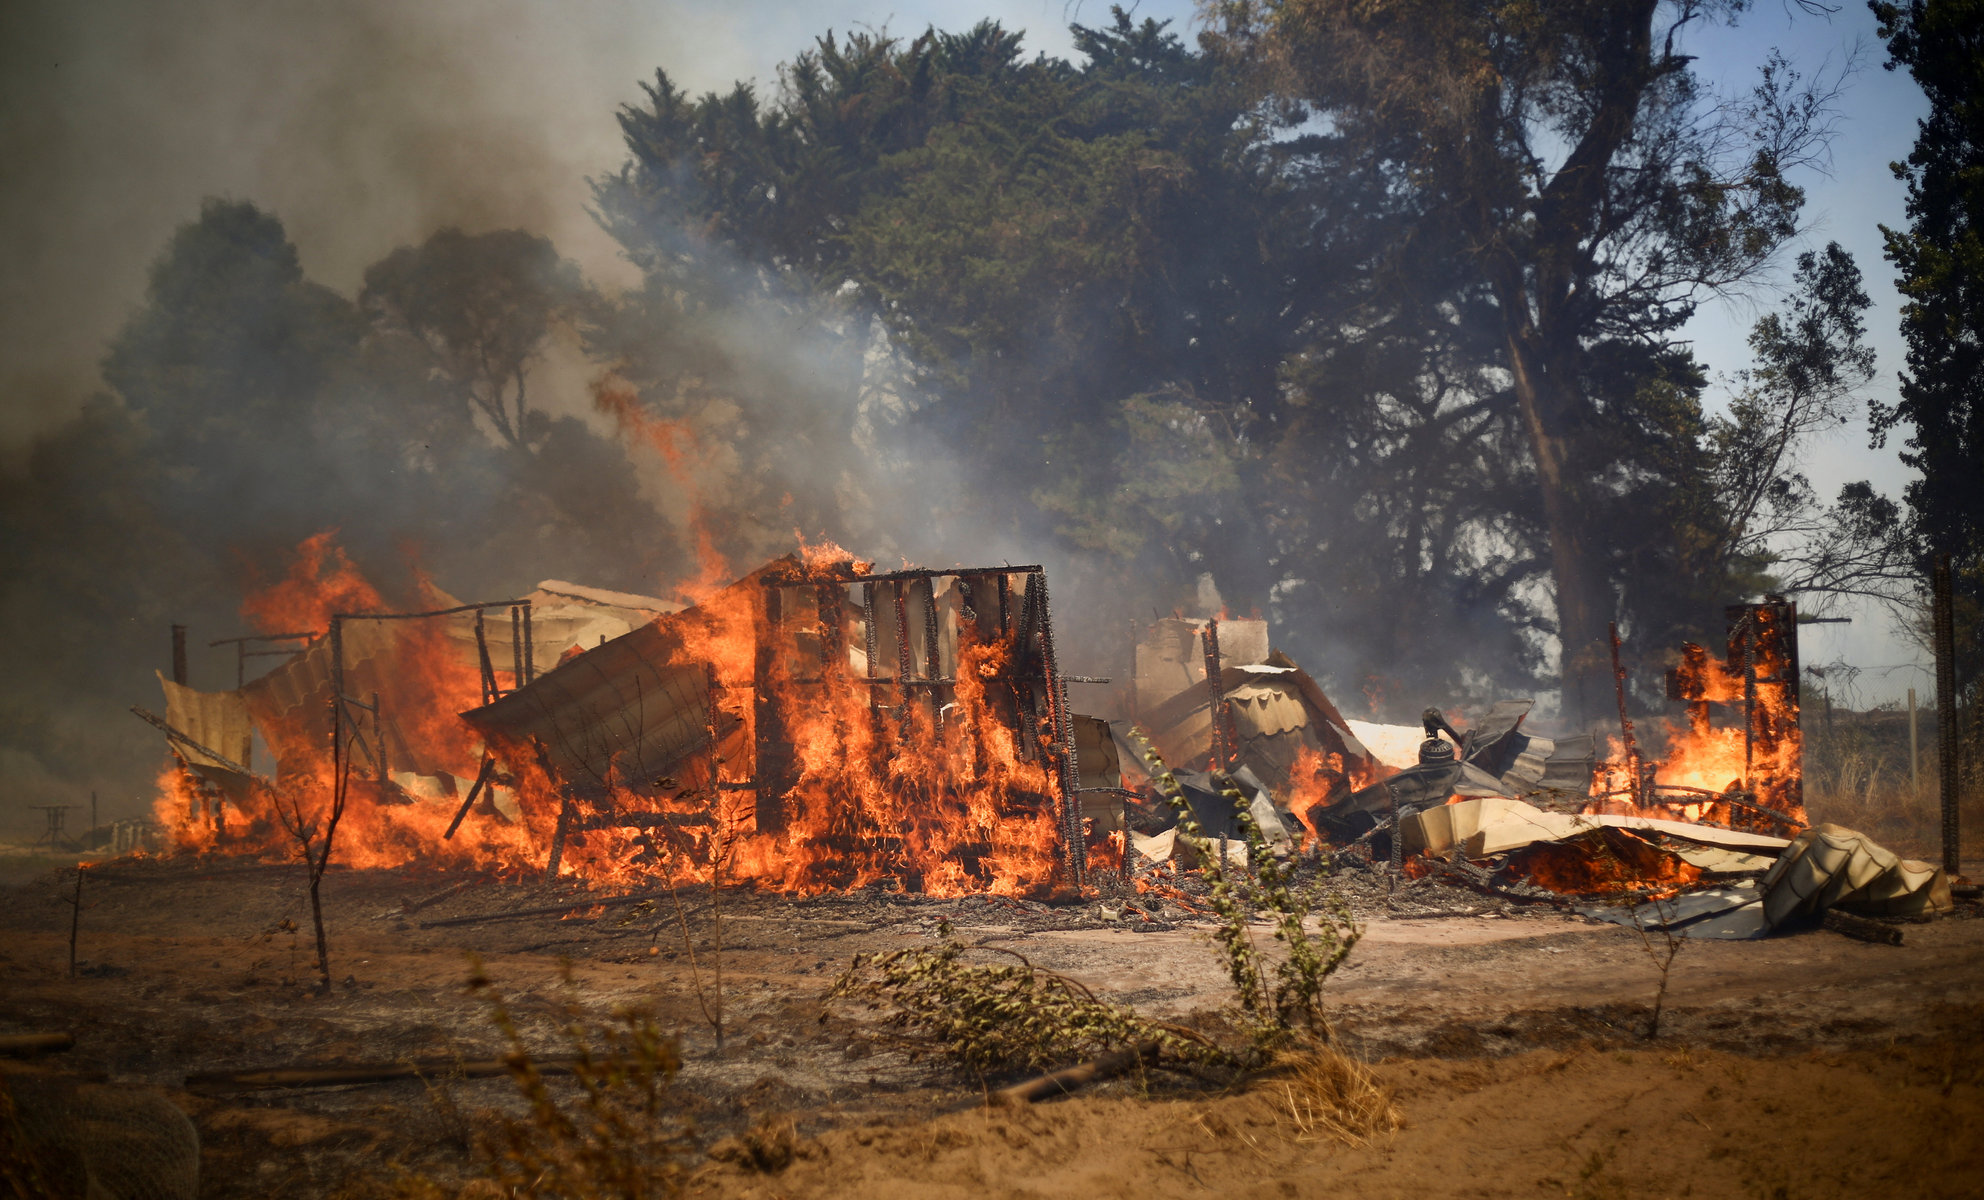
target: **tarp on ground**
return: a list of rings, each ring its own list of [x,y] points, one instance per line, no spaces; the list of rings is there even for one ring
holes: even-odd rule
[[[1901,857],[1854,830],[1827,823],[1805,830],[1793,841],[1763,881],[1765,918],[1773,928],[1802,917],[1816,916],[1833,907],[1873,917],[1909,917],[1953,910],[1949,879],[1941,867]]]
[[[1571,814],[1543,810],[1524,801],[1501,797],[1485,797],[1436,805],[1400,819],[1403,853],[1448,857],[1457,851],[1464,858],[1479,859],[1513,851],[1538,842],[1564,840],[1598,828],[1611,827],[1661,835],[1695,844],[1675,849],[1688,861],[1712,873],[1767,869],[1790,841],[1772,836],[1656,818],[1615,815]]]
[[[1204,859],[1183,836],[1176,827],[1148,836],[1134,832],[1130,835],[1137,866],[1175,862],[1183,869],[1196,869],[1204,865]],[[1215,858],[1223,845],[1227,866],[1244,869],[1248,860],[1248,849],[1244,840],[1212,838],[1209,842]]]
[[[1644,930],[1663,930],[1682,938],[1702,940],[1753,940],[1769,934],[1757,883],[1747,880],[1731,885],[1700,890],[1671,898],[1637,903],[1583,906],[1577,910],[1584,916]]]

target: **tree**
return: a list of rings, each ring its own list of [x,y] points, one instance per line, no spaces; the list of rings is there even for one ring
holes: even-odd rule
[[[1875,445],[1897,427],[1911,429],[1900,458],[1922,474],[1905,489],[1920,572],[1926,577],[1931,559],[1945,553],[1953,559],[1959,617],[1958,680],[1974,700],[1984,686],[1984,651],[1978,633],[1984,608],[1984,490],[1977,473],[1984,456],[1984,5],[1975,0],[1912,0],[1906,3],[1872,3],[1891,56],[1887,67],[1907,66],[1931,104],[1908,159],[1892,168],[1907,185],[1908,230],[1884,229],[1887,257],[1901,273],[1902,331],[1909,347],[1897,405],[1874,409]]]
[[[1836,242],[1798,256],[1788,312],[1761,317],[1748,340],[1756,356],[1726,419],[1714,420],[1709,433],[1714,485],[1721,502],[1711,537],[1712,560],[1725,574],[1732,559],[1746,559],[1770,574],[1768,589],[1811,596],[1821,603],[1844,594],[1892,600],[1908,569],[1897,507],[1864,481],[1846,484],[1830,507],[1822,503],[1796,462],[1804,443],[1844,426],[1862,403],[1862,391],[1875,375],[1875,353],[1863,343],[1863,313],[1870,305],[1856,263]]]
[[[1369,5],[1343,0],[1237,0],[1212,6],[1226,51],[1266,65],[1268,85],[1296,99],[1422,196],[1428,217],[1463,231],[1469,263],[1492,297],[1547,533],[1567,713],[1592,716],[1606,693],[1603,632],[1614,607],[1591,520],[1606,484],[1580,449],[1595,423],[1589,357],[1606,340],[1658,340],[1681,325],[1701,294],[1747,281],[1793,232],[1802,194],[1785,175],[1812,155],[1825,134],[1826,96],[1774,59],[1746,109],[1708,106],[1677,42],[1690,27],[1734,15],[1740,3],[1643,0],[1601,4],[1530,0],[1511,5],[1455,0]]]
[[[573,319],[591,298],[575,266],[560,258],[549,239],[515,229],[470,236],[455,228],[445,228],[417,247],[401,247],[366,270],[360,304],[379,326],[409,335],[427,352],[435,371],[487,420],[493,431],[511,448],[526,452],[539,444],[546,432],[545,415],[531,407],[527,376],[559,321]]]
[[[643,104],[620,114],[632,160],[620,174],[595,184],[599,212],[649,278],[618,330],[593,344],[620,362],[650,408],[669,417],[735,404],[743,429],[776,431],[739,446],[745,458],[778,463],[803,447],[811,463],[773,477],[814,481],[822,458],[854,466],[865,484],[903,479],[901,492],[872,497],[879,508],[915,495],[931,537],[904,552],[945,554],[942,531],[1051,533],[1149,578],[1191,577],[1212,566],[1243,603],[1265,603],[1274,578],[1245,536],[1247,437],[1262,438],[1281,399],[1277,366],[1311,309],[1288,295],[1323,278],[1288,274],[1283,253],[1306,227],[1233,73],[1188,50],[1159,23],[1118,16],[1109,28],[1075,30],[1089,66],[1022,57],[1018,36],[993,24],[903,41],[879,35],[827,36],[783,71],[784,89],[768,104],[745,88],[692,102],[660,74]],[[808,316],[820,330],[811,359],[835,364],[816,404],[760,394],[723,353],[725,324],[761,325],[768,314]],[[802,508],[843,524],[859,516],[798,494]]]
[[[148,450],[176,469],[170,488],[159,497],[177,521],[210,524],[240,547],[259,552],[283,551],[313,530],[301,510],[319,506],[335,509],[346,496],[344,480],[320,452],[325,398],[349,377],[365,327],[350,301],[304,278],[299,257],[278,219],[250,203],[208,200],[196,220],[181,226],[151,270],[145,304],[114,338],[103,362],[103,380],[122,400],[151,441]]]

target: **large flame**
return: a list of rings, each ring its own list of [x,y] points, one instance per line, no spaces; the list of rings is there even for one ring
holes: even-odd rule
[[[582,806],[536,745],[502,742],[485,747],[474,727],[456,715],[483,704],[481,673],[440,620],[341,621],[345,688],[341,751],[331,753],[329,694],[284,708],[252,689],[257,723],[279,761],[275,779],[231,790],[216,804],[217,786],[176,767],[161,778],[157,809],[183,848],[288,858],[299,854],[295,814],[321,830],[342,781],[346,801],[332,858],[360,867],[430,866],[540,872],[550,859],[593,882],[628,886],[672,880],[743,882],[796,893],[881,884],[938,895],[1042,893],[1059,877],[1059,789],[1051,736],[1032,737],[1010,686],[1016,644],[959,615],[948,679],[904,682],[868,663],[843,602],[867,568],[828,543],[789,561],[786,593],[819,598],[768,629],[752,602],[764,590],[756,579],[705,595],[702,604],[666,619],[681,642],[680,660],[706,670],[715,697],[710,744],[664,780],[629,778],[616,760]],[[305,541],[285,578],[251,596],[243,610],[261,629],[321,632],[334,615],[386,609],[383,599],[325,534]],[[756,794],[774,775],[774,763],[753,761],[760,721],[775,722],[785,795],[769,806]],[[448,838],[474,779],[485,772],[494,782]],[[300,671],[330,654],[322,637],[285,669]],[[1122,848],[1104,838],[1091,860],[1113,866]],[[437,607],[444,598],[420,580],[421,602]],[[758,828],[768,810],[784,818]]]
[[[1638,780],[1622,736],[1610,738],[1608,760],[1600,764],[1592,788],[1594,802],[1586,811],[1633,813],[1792,833],[1808,821],[1802,795],[1802,748],[1792,650],[1794,632],[1781,624],[1792,617],[1789,606],[1745,606],[1752,624],[1743,646],[1754,658],[1743,672],[1716,660],[1698,645],[1686,644],[1671,686],[1688,710],[1684,722],[1662,719],[1651,731],[1666,745],[1661,757],[1642,764]],[[1711,718],[1718,708],[1727,715],[1720,726]],[[1738,646],[1732,642],[1731,660],[1739,658]]]

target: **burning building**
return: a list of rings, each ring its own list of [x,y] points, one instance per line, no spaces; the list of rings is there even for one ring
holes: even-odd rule
[[[281,843],[268,798],[277,788],[344,788],[355,800],[341,858],[367,865],[414,861],[584,872],[593,879],[652,873],[725,878],[800,892],[880,883],[933,893],[1038,891],[1080,881],[1091,854],[1081,795],[1118,789],[1114,748],[1102,723],[1073,713],[1057,662],[1046,574],[1038,566],[887,571],[818,551],[770,563],[688,607],[549,581],[529,598],[411,612],[331,612],[324,630],[269,674],[229,693],[201,693],[169,681],[166,728],[180,762],[168,775],[166,807],[186,843],[252,849]],[[272,750],[274,779],[254,776],[251,727]]]
[[[1070,684],[1109,683],[1062,673],[1045,573],[1038,565],[878,571],[833,549],[812,549],[768,563],[687,605],[549,580],[519,599],[465,604],[428,587],[432,608],[392,613],[340,560],[255,601],[265,628],[312,630],[227,640],[241,656],[282,654],[278,667],[230,692],[200,692],[170,680],[162,726],[176,750],[160,809],[183,847],[290,854],[305,808],[343,813],[338,858],[355,866],[430,865],[583,876],[590,881],[697,880],[807,893],[875,886],[937,895],[1078,893],[1088,874],[1197,858],[1155,848],[1174,817],[1152,788],[1125,790],[1119,761],[1157,770],[1111,723],[1072,711]],[[1216,838],[1245,839],[1228,795],[1237,783],[1256,827],[1287,837],[1368,846],[1409,875],[1435,869],[1580,895],[1707,886],[1726,876],[1760,873],[1806,824],[1798,780],[1796,609],[1776,598],[1732,608],[1726,656],[1686,645],[1668,689],[1687,708],[1657,755],[1644,752],[1621,695],[1620,729],[1601,758],[1590,735],[1546,737],[1524,728],[1531,701],[1500,701],[1464,731],[1434,708],[1415,731],[1347,721],[1307,672],[1270,645],[1265,621],[1172,618],[1141,630],[1126,699],[1202,826]]]

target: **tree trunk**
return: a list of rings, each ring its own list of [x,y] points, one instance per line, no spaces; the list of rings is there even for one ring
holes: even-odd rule
[[[310,870],[309,891],[313,920],[321,988],[327,992],[331,989],[331,981],[328,959],[327,940],[322,914],[320,896],[320,886],[323,873],[323,865],[319,865]],[[329,845],[324,848],[324,857],[328,857]]]
[[[1534,458],[1549,544],[1561,649],[1561,704],[1564,721],[1580,727],[1597,717],[1610,690],[1606,665],[1609,644],[1603,633],[1609,612],[1589,551],[1580,489],[1567,463],[1568,441],[1553,427],[1552,415],[1564,409],[1552,392],[1560,386],[1532,344],[1533,332],[1511,327],[1508,337],[1514,388]],[[1513,320],[1519,311],[1503,303],[1505,319]]]

